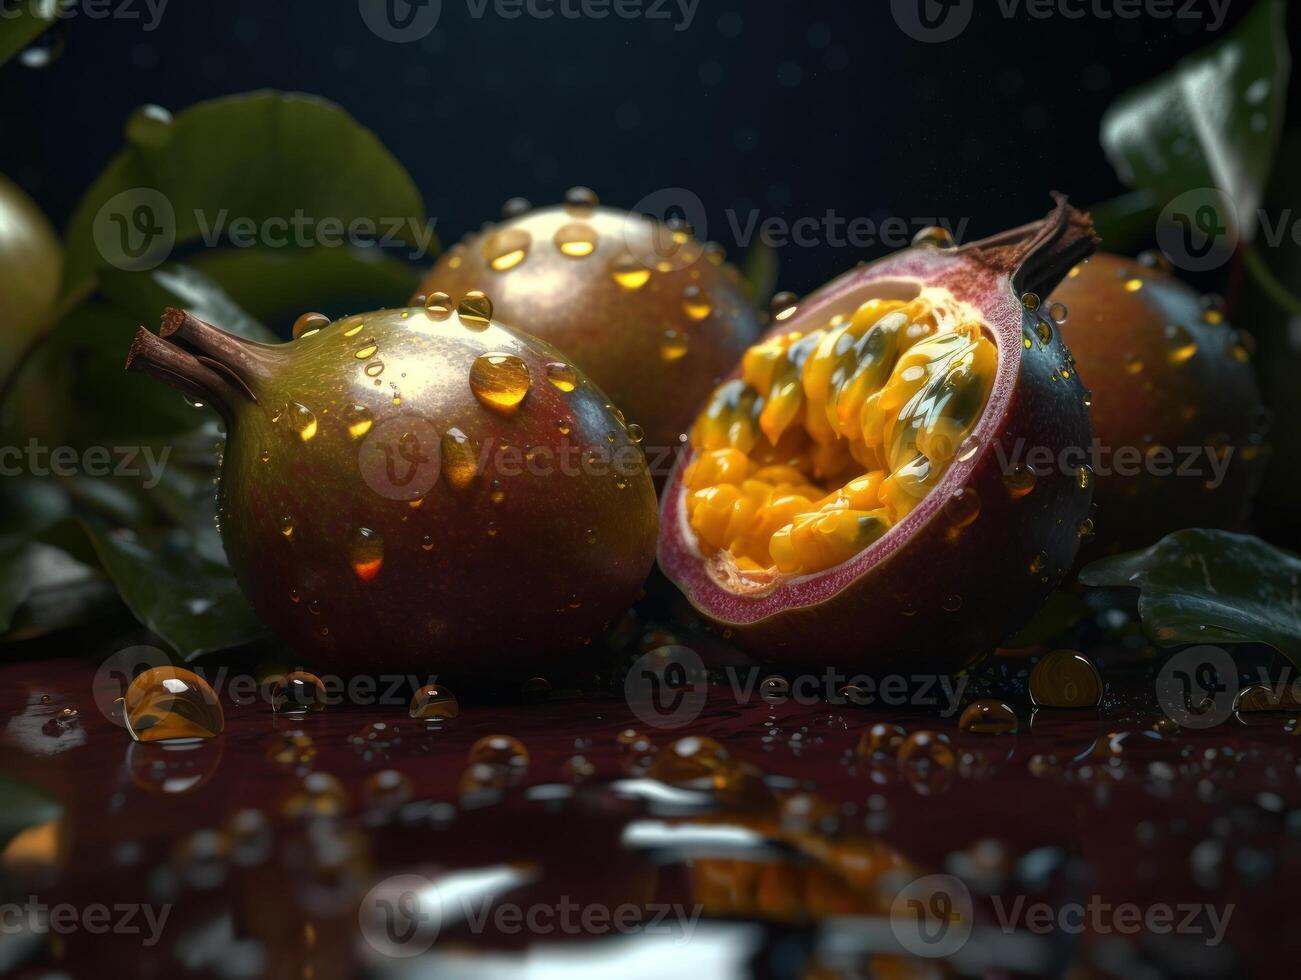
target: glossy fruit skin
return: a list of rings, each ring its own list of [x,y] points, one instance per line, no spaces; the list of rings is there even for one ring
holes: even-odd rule
[[[948,250],[923,245],[854,270],[809,295],[776,330],[816,329],[875,295],[911,296],[919,283],[945,287],[980,310],[999,350],[999,365],[986,411],[968,443],[970,456],[961,451],[941,481],[893,531],[846,563],[742,597],[719,587],[687,523],[682,477],[693,453],[683,455],[662,497],[659,562],[699,611],[754,654],[784,669],[813,671],[831,667],[878,676],[955,671],[978,660],[1029,618],[1071,567],[1080,544],[1079,525],[1090,515],[1092,480],[1077,469],[1091,435],[1083,387],[1069,366],[1070,355],[1056,331],[1041,341],[1042,309],[1027,310],[1019,300],[1025,281],[1018,273],[1023,255],[1013,264],[999,248]],[[1008,491],[1007,471],[1033,447],[1045,447],[1055,456],[1074,446],[1068,464],[1043,466],[1030,493],[1017,497]],[[947,500],[961,487],[975,492],[981,504],[978,518],[960,527],[943,513]],[[1073,211],[1065,218],[1074,228],[1063,254],[1087,255],[1094,240],[1087,220]],[[1037,279],[1052,284],[1067,270],[1058,260],[1034,263]]]
[[[684,232],[677,232],[642,216],[610,208],[564,205],[530,211],[471,235],[442,255],[419,289],[423,295],[440,289],[457,301],[469,290],[482,290],[492,299],[497,319],[520,328],[560,348],[600,386],[631,421],[645,428],[647,454],[659,479],[669,469],[665,450],[677,452],[683,434],[707,395],[763,330],[738,271]],[[557,232],[578,223],[596,231],[594,251],[580,258],[564,254],[556,244]],[[529,243],[524,259],[499,272],[490,263],[510,234],[526,233]],[[647,279],[634,289],[619,284],[614,275],[616,264],[631,259]],[[683,307],[690,286],[707,298],[710,313],[697,321]],[[686,352],[677,357],[665,356],[677,343],[686,343]]]
[[[1084,384],[1092,390],[1094,438],[1109,459],[1122,447],[1136,447],[1140,453],[1159,445],[1175,450],[1175,474],[1153,473],[1147,465],[1134,474],[1118,472],[1116,465],[1097,465],[1097,536],[1089,551],[1126,550],[1147,546],[1169,533],[1187,527],[1240,528],[1244,525],[1268,456],[1264,441],[1266,418],[1250,359],[1250,343],[1212,308],[1209,315],[1201,295],[1162,268],[1105,252],[1094,256],[1058,287],[1051,298],[1066,305],[1069,312],[1061,330],[1076,357]],[[1215,473],[1207,460],[1205,446],[1233,446],[1222,481],[1214,489]],[[1195,474],[1179,475],[1178,469],[1194,450],[1198,452]],[[1179,357],[1192,344],[1196,349],[1192,356]]]
[[[290,344],[256,348],[256,371],[242,371],[258,402],[243,401],[231,412],[218,498],[220,530],[234,575],[262,619],[317,671],[370,674],[397,669],[456,676],[543,675],[558,654],[581,649],[624,613],[638,594],[653,561],[656,521],[655,498],[642,454],[610,411],[605,395],[577,371],[572,392],[548,381],[547,364],[568,364],[558,351],[508,327],[414,308],[351,316]],[[532,383],[514,412],[506,415],[479,402],[469,384],[471,366],[484,353],[512,354],[526,364]],[[471,440],[485,464],[462,487],[454,486],[442,436],[454,427]],[[313,432],[296,405],[307,408],[316,422]],[[440,459],[435,481],[428,464],[411,460]]]
[[[12,334],[30,326],[33,321],[52,307],[57,297],[62,267],[62,249],[58,236],[41,210],[17,185],[0,174],[0,327]],[[0,360],[0,369],[7,366]]]

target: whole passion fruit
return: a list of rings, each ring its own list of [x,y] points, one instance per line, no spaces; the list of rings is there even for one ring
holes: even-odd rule
[[[1072,564],[1089,514],[1093,481],[1083,453],[1089,441],[1088,408],[1073,361],[1040,299],[1096,245],[1090,220],[1059,197],[1056,210],[1043,221],[958,249],[936,231],[909,250],[852,271],[799,302],[744,358],[734,377],[721,385],[692,429],[689,449],[671,476],[662,503],[659,559],[664,570],[699,611],[770,662],[794,669],[836,666],[883,674],[900,668],[954,670],[978,658],[1025,621]]]
[[[643,425],[652,468],[661,478],[667,471],[669,453],[680,449],[680,439],[705,397],[763,331],[739,272],[725,260],[720,246],[699,243],[685,226],[663,223],[639,214],[599,206],[595,194],[584,188],[574,188],[561,206],[530,210],[523,201],[508,202],[504,220],[470,236],[446,252],[425,279],[420,292],[443,291],[458,299],[472,289],[492,295],[497,317],[559,347],[605,391],[630,420]]]
[[[1201,295],[1172,275],[1162,259],[1146,255],[1141,261],[1101,253],[1073,270],[1052,295],[1068,312],[1060,331],[1076,356],[1083,383],[1092,390],[1093,462],[1097,477],[1098,535],[1092,547],[1110,550],[1144,547],[1175,530],[1188,527],[1242,527],[1263,473],[1268,412],[1264,411],[1251,364],[1252,337],[1229,326],[1218,299]]]
[[[305,314],[295,326],[295,342],[278,346],[250,343],[178,310],[165,313],[160,337],[140,329],[127,364],[218,407],[229,427],[217,499],[219,521],[230,567],[259,614],[281,637],[317,667],[342,673],[416,667],[455,675],[540,673],[551,655],[587,645],[635,599],[653,562],[656,520],[654,492],[634,432],[620,424],[603,393],[554,348],[492,320],[487,298],[477,295],[455,308],[444,305],[361,314],[333,322],[319,314]]]

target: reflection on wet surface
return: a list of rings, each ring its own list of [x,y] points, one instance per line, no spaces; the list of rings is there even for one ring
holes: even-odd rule
[[[336,704],[287,717],[259,699],[237,701],[216,683],[226,728],[214,737],[134,743],[115,712],[96,709],[93,662],[65,660],[4,666],[5,892],[15,908],[0,954],[16,975],[97,975],[106,962],[130,963],[132,973],[231,977],[584,976],[940,976],[944,975],[1233,976],[1265,972],[1296,960],[1301,944],[1290,922],[1301,826],[1296,717],[1290,706],[1253,693],[1211,727],[1178,726],[1162,712],[1143,668],[1108,676],[1100,707],[1036,708],[1024,688],[1030,664],[1004,664],[970,684],[953,712],[859,705],[747,695],[716,675],[698,718],[673,731],[648,726],[618,694],[575,694],[494,704],[461,698],[459,716],[409,717],[410,688],[379,707]],[[103,906],[110,929],[85,914]],[[68,908],[58,930],[48,914]]]

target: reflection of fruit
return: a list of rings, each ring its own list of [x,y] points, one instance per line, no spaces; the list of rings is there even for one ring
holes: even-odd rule
[[[153,375],[220,409],[229,428],[219,494],[219,519],[232,569],[262,618],[317,667],[340,671],[401,666],[465,674],[502,672],[540,663],[547,654],[580,648],[624,612],[641,587],[653,558],[656,513],[644,457],[599,390],[554,349],[493,321],[486,297],[469,297],[456,312],[446,305],[358,315],[327,325],[305,319],[297,341],[276,347],[250,343],[176,310],[164,316],[163,339],[141,330],[127,366]]]
[[[52,308],[57,297],[62,265],[62,249],[55,231],[37,205],[19,188],[0,174],[0,327],[7,341],[0,347],[0,378],[6,376],[13,362],[9,358],[23,344],[14,342],[14,338],[25,338],[42,315]]]
[[[1218,306],[1169,274],[1159,265],[1101,253],[1079,267],[1054,291],[1052,299],[1065,305],[1068,313],[1061,330],[1077,360],[1081,378],[1092,391],[1092,423],[1097,447],[1097,547],[1139,548],[1184,527],[1239,527],[1244,520],[1263,471],[1266,417],[1250,363],[1252,338],[1227,324]]]
[[[706,395],[760,333],[759,322],[737,270],[723,261],[721,250],[697,242],[685,228],[670,227],[639,215],[597,206],[590,192],[575,188],[564,205],[518,213],[467,238],[444,255],[423,282],[422,291],[442,290],[458,298],[471,289],[492,295],[499,320],[525,330],[560,348],[611,397],[628,418],[644,427],[648,447],[674,449]]]
[[[959,249],[933,240],[848,274],[822,288],[785,315],[720,388],[693,428],[690,452],[680,463],[663,495],[660,564],[698,609],[770,661],[793,667],[959,667],[982,655],[1026,619],[1072,564],[1089,514],[1092,480],[1083,452],[1089,441],[1087,406],[1074,363],[1039,301],[1095,244],[1089,220],[1061,201],[1044,221]]]

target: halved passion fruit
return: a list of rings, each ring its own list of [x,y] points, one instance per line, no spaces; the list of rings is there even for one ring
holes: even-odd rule
[[[691,431],[691,441],[663,495],[660,564],[698,610],[772,663],[797,668],[837,666],[884,673],[902,666],[952,670],[974,661],[1023,623],[1071,566],[1090,515],[1092,476],[1085,454],[1090,438],[1087,401],[1071,357],[1041,299],[1097,245],[1090,220],[1059,197],[1055,211],[1040,222],[960,248],[933,234],[912,248],[844,275],[780,314],[768,335],[746,353],[735,375],[718,387]]]

